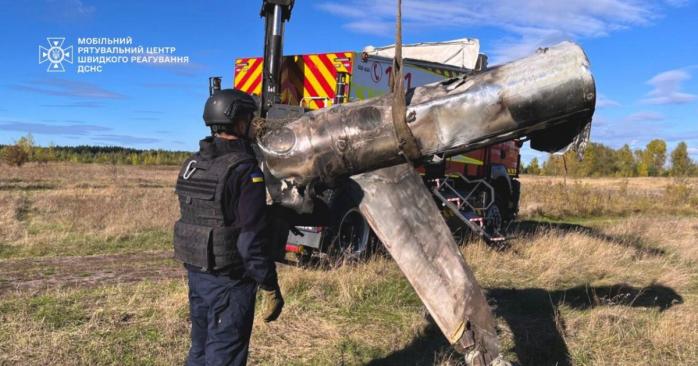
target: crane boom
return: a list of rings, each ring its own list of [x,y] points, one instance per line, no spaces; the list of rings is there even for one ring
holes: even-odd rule
[[[265,18],[265,33],[264,58],[262,76],[262,88],[260,108],[260,116],[265,117],[272,105],[280,102],[280,74],[283,52],[283,45],[284,23],[290,19],[291,13],[295,0],[264,0],[262,6],[260,13],[261,17]]]

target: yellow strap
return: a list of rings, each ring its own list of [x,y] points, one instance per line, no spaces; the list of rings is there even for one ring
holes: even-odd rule
[[[455,155],[457,156],[450,157],[449,160],[460,163],[467,164],[476,165],[480,165],[480,166],[484,164],[483,161],[476,159],[463,155]]]

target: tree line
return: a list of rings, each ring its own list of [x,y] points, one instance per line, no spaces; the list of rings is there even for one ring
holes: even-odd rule
[[[128,165],[179,165],[192,153],[183,151],[149,150],[142,150],[113,146],[102,147],[98,146],[50,146],[46,147],[36,146],[31,134],[19,139],[12,145],[0,145],[0,158],[4,163],[14,166],[20,166],[28,162],[35,162],[40,163],[57,162],[92,163]]]
[[[691,159],[686,142],[681,142],[667,155],[667,145],[664,140],[656,139],[649,142],[644,149],[633,150],[626,144],[617,150],[599,143],[590,143],[584,153],[584,159],[580,162],[576,157],[576,153],[570,151],[560,155],[550,155],[547,160],[541,162],[534,157],[527,165],[523,165],[521,171],[526,174],[541,175],[565,175],[577,177],[596,177],[605,176],[628,177],[667,176],[698,176],[698,164]],[[55,161],[60,162],[114,164],[125,165],[179,165],[192,153],[183,151],[151,150],[142,150],[112,146],[103,147],[97,146],[52,146],[44,147],[36,146],[31,134],[19,139],[12,145],[0,145],[0,160],[9,165],[20,166],[28,162],[46,163]]]
[[[537,158],[533,158],[522,170],[525,174],[542,175],[565,175],[577,177],[596,177],[605,176],[628,177],[677,176],[698,176],[698,165],[689,157],[688,148],[686,142],[680,142],[673,151],[667,154],[667,143],[661,139],[654,139],[647,144],[644,149],[633,150],[626,144],[619,149],[615,149],[599,143],[590,143],[587,147],[582,161],[578,160],[575,152],[569,151],[562,155],[551,154],[546,161],[541,163]]]

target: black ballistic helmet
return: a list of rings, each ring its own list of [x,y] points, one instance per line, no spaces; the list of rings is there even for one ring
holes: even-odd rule
[[[256,111],[257,105],[254,99],[246,93],[237,89],[225,89],[216,91],[207,99],[205,106],[203,116],[206,126],[220,126],[233,127],[235,118],[247,115],[251,118],[252,114]]]

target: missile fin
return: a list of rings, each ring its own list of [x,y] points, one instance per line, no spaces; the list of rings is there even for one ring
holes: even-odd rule
[[[493,315],[484,295],[471,270],[466,263],[431,195],[423,183],[422,178],[410,164],[403,164],[357,175],[352,178],[362,187],[363,195],[359,208],[427,308],[431,315],[450,343],[463,353],[482,360],[481,364],[486,365],[499,356],[499,348]]]

